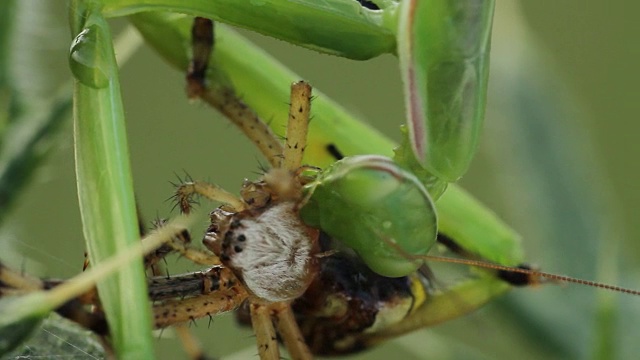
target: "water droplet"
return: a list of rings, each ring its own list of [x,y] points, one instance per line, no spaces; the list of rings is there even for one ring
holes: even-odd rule
[[[73,41],[71,46],[69,59],[71,71],[75,77],[82,83],[93,88],[101,88],[106,87],[109,83],[109,63],[104,47],[112,44],[106,44],[104,37],[100,33],[101,30],[96,24],[82,30]]]
[[[384,221],[382,224],[383,228],[386,230],[390,229],[392,225],[392,222],[390,221]]]

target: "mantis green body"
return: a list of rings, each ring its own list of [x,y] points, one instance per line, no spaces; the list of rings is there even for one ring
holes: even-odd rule
[[[435,207],[429,194],[415,176],[401,169],[388,158],[369,155],[348,157],[335,163],[321,174],[316,181],[307,186],[312,195],[301,211],[301,217],[307,224],[321,229],[356,251],[366,264],[374,271],[384,276],[391,277],[405,276],[414,272],[422,265],[423,261],[414,259],[412,255],[426,255],[435,242],[437,233],[437,223]]]
[[[408,126],[412,148],[416,156],[425,167],[438,176],[449,181],[455,181],[466,172],[475,152],[484,116],[489,67],[489,49],[494,2],[489,0],[468,1],[423,0],[419,1],[404,1],[400,4],[397,35],[398,55],[404,87]]]

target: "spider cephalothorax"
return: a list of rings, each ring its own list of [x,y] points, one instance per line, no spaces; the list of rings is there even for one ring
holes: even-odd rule
[[[288,185],[272,186],[269,181],[273,181],[273,174],[266,174],[265,180],[257,182],[245,182],[242,193],[246,209],[236,212],[230,212],[221,207],[214,210],[211,214],[211,224],[205,235],[204,244],[218,256],[223,263],[230,268],[245,285],[251,294],[261,300],[269,302],[290,301],[300,296],[307,288],[317,270],[316,255],[318,251],[317,241],[318,231],[304,224],[298,214],[299,202],[292,198],[300,188],[295,177],[289,176],[287,181],[296,182]]]

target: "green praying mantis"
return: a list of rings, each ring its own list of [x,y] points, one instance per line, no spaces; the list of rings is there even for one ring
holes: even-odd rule
[[[462,244],[465,248],[495,262],[515,265],[522,261],[516,235],[485,209],[456,187],[450,186],[437,204],[441,230],[445,231],[459,241],[469,240]],[[260,113],[277,114],[277,103],[282,97],[276,95],[287,91],[286,86],[296,77],[267,60],[251,46],[223,27],[219,27],[218,36],[223,41],[218,41],[214,58],[214,66],[220,64],[235,87],[241,91],[245,100]],[[312,125],[308,156],[310,163],[323,167],[333,161],[326,149],[331,143],[346,155],[362,153],[381,153],[390,157],[393,144],[364,126],[351,122],[346,114],[331,104],[327,104],[319,94],[314,104],[315,118]],[[98,107],[107,110],[102,104],[113,104],[112,95],[117,89],[111,89],[109,94],[100,90],[115,72],[114,67],[103,60],[108,56],[109,38],[104,36],[105,25],[95,13],[81,11],[83,5],[99,6],[90,2],[78,2],[75,14],[81,14],[79,22],[86,20],[78,29],[87,30],[85,38],[78,38],[72,57],[78,63],[92,66],[75,68],[77,77],[90,86],[84,95],[81,88],[77,93],[78,104],[87,103],[96,105],[85,105],[93,111]],[[184,70],[187,60],[184,46],[187,42],[190,19],[171,15],[138,14],[133,16],[133,21],[150,43],[155,43],[161,53]],[[355,37],[346,41],[342,39],[334,44],[316,40],[320,45],[315,44],[308,45],[316,49],[329,49],[334,53],[359,58],[372,56],[372,49],[379,48],[378,52],[393,51],[393,46],[389,44],[389,30],[384,28],[384,35],[378,38],[387,40],[376,42],[364,42]],[[449,294],[453,300],[461,298],[467,302],[480,304],[508,288],[501,282],[490,279],[469,281],[469,287],[452,288]],[[325,10],[334,15],[333,10],[343,8],[347,14],[363,10],[356,6],[354,2],[326,2],[327,6],[294,2],[290,10],[292,19],[301,14],[317,13],[306,10],[305,6],[315,9]],[[254,18],[244,16],[250,12],[239,6],[230,13],[224,13],[232,7],[225,6],[223,1],[219,16],[216,8],[206,15],[216,19],[228,21],[233,24],[254,23]],[[455,163],[455,167],[464,169],[452,172],[445,168],[428,169],[434,173],[443,173],[446,179],[454,179],[460,176],[468,164],[476,140],[468,141],[458,138],[467,148],[463,161]],[[148,9],[149,4],[105,2],[104,14],[120,15]],[[413,142],[411,150],[405,149],[404,156],[411,157],[418,149],[425,153],[417,157],[438,156],[451,153],[429,150],[417,146],[426,142],[415,137],[425,135],[414,127],[410,131],[409,137]],[[274,31],[285,32],[285,35],[275,35],[299,44],[307,44],[312,40],[291,38],[295,34],[305,34],[305,31],[291,31],[287,33],[286,26],[277,26]],[[192,14],[203,14],[208,4],[194,2],[193,8],[183,11]],[[436,189],[444,190],[443,182],[428,175],[420,175],[416,173],[424,182],[433,181]],[[476,129],[470,133],[477,137],[479,122],[472,116],[462,116],[461,120],[470,121]],[[347,119],[338,126],[328,126],[324,121],[330,117]],[[278,130],[279,122],[287,117],[275,115],[272,126]],[[474,114],[482,112],[483,100],[469,111]],[[473,287],[486,291],[485,298],[480,295],[474,299]],[[88,198],[84,203],[87,208],[102,201]],[[266,91],[253,89],[252,83],[266,84]],[[295,24],[315,25],[310,19],[305,18]],[[183,10],[177,4],[163,4],[173,10]],[[482,97],[483,90],[481,85],[473,94]],[[477,69],[469,65],[478,74],[486,74],[486,69]],[[452,317],[461,315],[460,309],[452,309]],[[486,17],[479,23],[490,27],[490,21]],[[354,44],[368,44],[366,49],[360,50]],[[87,139],[84,144],[95,146],[94,139]],[[86,230],[93,238],[99,230]],[[90,46],[88,54],[83,53],[82,46]],[[387,2],[388,9],[398,5],[394,2]],[[100,51],[94,54],[92,46],[99,46]],[[311,20],[322,21],[320,16],[312,16]],[[409,30],[407,35],[414,35],[421,32]],[[411,14],[406,6],[404,12],[404,17]],[[87,132],[107,131],[98,129],[88,129]],[[460,108],[468,110],[468,104],[462,104]],[[85,150],[80,149],[79,156],[85,156]],[[425,164],[437,163],[426,158]],[[117,151],[106,151],[105,154],[117,154]],[[126,207],[131,215],[131,202]],[[90,163],[95,159],[78,160]],[[409,67],[410,61],[400,59]],[[275,6],[266,1],[263,6]],[[318,37],[331,36],[323,32]],[[380,17],[389,16],[390,10]],[[461,147],[457,154],[465,153]],[[414,169],[422,168],[418,162]],[[336,27],[337,32],[346,28]],[[82,134],[83,130],[79,128],[77,134]],[[353,134],[361,134],[354,140]],[[105,101],[99,100],[101,96],[105,96]],[[430,142],[438,148],[437,142]],[[127,341],[123,335],[120,341]],[[397,55],[409,55],[405,52]],[[463,75],[462,79],[468,81]]]

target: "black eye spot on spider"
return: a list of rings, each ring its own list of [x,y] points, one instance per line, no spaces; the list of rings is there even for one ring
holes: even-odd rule
[[[243,242],[246,241],[246,236],[242,234],[237,237],[237,241]]]

